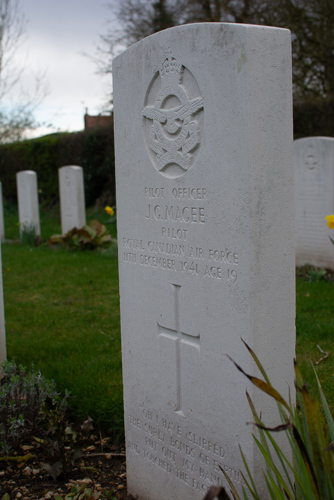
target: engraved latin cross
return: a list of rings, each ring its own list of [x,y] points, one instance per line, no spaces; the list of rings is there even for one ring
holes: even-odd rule
[[[174,296],[174,319],[175,325],[174,329],[166,328],[158,323],[159,333],[159,337],[163,337],[174,341],[175,345],[175,362],[176,384],[176,410],[180,415],[185,416],[181,409],[182,399],[181,384],[182,386],[181,375],[181,343],[195,348],[200,352],[200,334],[192,334],[181,331],[179,319],[179,293],[181,286],[179,285],[172,284]]]

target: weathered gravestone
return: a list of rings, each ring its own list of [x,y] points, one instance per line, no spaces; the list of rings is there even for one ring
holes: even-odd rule
[[[62,234],[65,234],[75,227],[80,228],[86,225],[85,202],[84,190],[83,169],[79,166],[65,166],[59,169],[60,202],[61,206],[61,220]]]
[[[259,456],[246,423],[253,421],[245,393],[246,386],[266,424],[280,423],[272,400],[255,390],[226,357],[226,352],[250,373],[258,374],[241,340],[241,336],[256,351],[277,388],[287,396],[289,384],[293,392],[293,363],[295,340],[293,161],[290,32],[282,29],[217,23],[189,25],[166,30],[141,41],[116,58],[113,65],[118,234],[128,491],[140,499],[201,499],[211,484],[226,484],[220,465],[240,489],[242,462],[238,446],[240,442],[253,473],[261,480]]]
[[[3,289],[2,272],[2,268],[1,245],[1,241],[0,244],[0,365],[6,358],[6,342],[5,325],[4,306]]]
[[[334,247],[329,238],[331,234],[324,217],[334,213],[334,138],[324,137],[308,137],[294,141],[295,194],[296,230],[296,265],[310,264],[320,267],[326,267],[334,269]]]
[[[23,231],[35,231],[35,236],[40,236],[40,227],[39,210],[38,195],[37,174],[33,171],[28,170],[19,172],[16,174],[17,182],[18,207],[19,211],[20,234],[21,232],[21,238]]]
[[[3,241],[5,238],[5,230],[4,222],[3,203],[2,184],[0,181],[0,239]]]

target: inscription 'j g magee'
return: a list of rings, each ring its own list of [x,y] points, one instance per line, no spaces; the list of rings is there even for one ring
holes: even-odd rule
[[[205,216],[204,207],[190,207],[188,206],[182,207],[170,205],[160,206],[162,205],[148,205],[148,212],[144,219],[167,221],[186,223],[205,223]]]

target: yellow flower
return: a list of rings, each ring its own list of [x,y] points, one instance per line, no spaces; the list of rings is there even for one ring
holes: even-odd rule
[[[334,215],[328,215],[330,216],[326,216],[325,219],[327,220],[327,224],[330,229],[334,229]]]
[[[112,216],[114,215],[114,211],[112,207],[108,206],[106,206],[105,208],[105,212],[106,211],[108,215]]]

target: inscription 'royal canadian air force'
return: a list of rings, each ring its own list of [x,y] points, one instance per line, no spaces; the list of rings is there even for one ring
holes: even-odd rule
[[[170,50],[166,54],[159,72],[153,78],[146,96],[145,105],[141,112],[144,117],[144,131],[148,153],[155,168],[166,177],[176,178],[184,174],[193,164],[195,153],[200,143],[201,116],[203,112],[203,101],[196,81],[191,72],[179,63]]]

